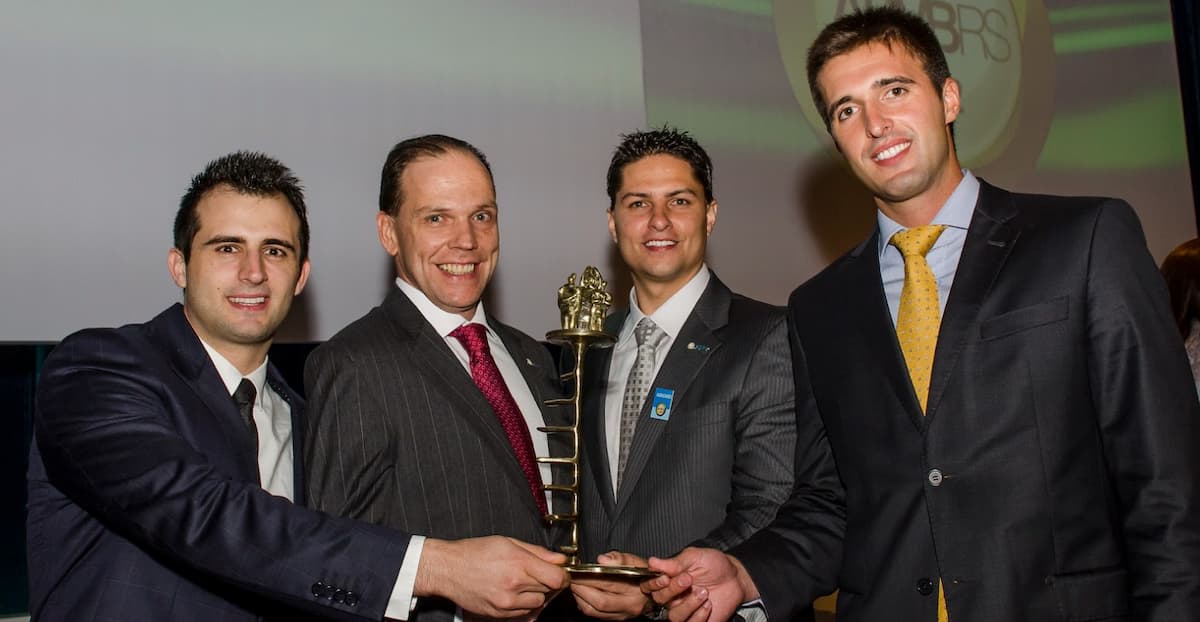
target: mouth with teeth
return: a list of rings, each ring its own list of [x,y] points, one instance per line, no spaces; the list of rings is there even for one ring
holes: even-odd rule
[[[437,267],[444,272],[456,276],[462,276],[471,274],[475,271],[477,263],[444,263],[442,264],[437,264]]]
[[[657,239],[655,240],[651,240],[644,242],[644,246],[650,249],[661,249],[674,247],[677,243],[675,240],[667,240]]]
[[[265,307],[267,296],[231,296],[227,299],[235,306],[244,309],[253,310]]]
[[[879,162],[885,162],[894,158],[905,152],[911,145],[911,141],[906,141],[891,146],[872,155],[872,160]]]

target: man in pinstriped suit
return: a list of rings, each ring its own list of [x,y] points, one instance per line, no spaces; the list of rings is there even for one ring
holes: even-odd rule
[[[552,531],[545,521],[532,489],[534,474],[525,472],[498,412],[472,380],[475,358],[455,336],[461,327],[482,325],[494,364],[522,416],[536,455],[550,455],[549,441],[538,426],[561,423],[553,409],[543,409],[544,400],[561,396],[554,360],[542,345],[486,313],[480,298],[496,266],[499,245],[496,198],[490,168],[483,154],[465,141],[432,134],[403,141],[391,151],[384,166],[377,222],[381,244],[394,259],[398,277],[383,303],[317,348],[307,361],[305,376],[310,412],[306,436],[310,502],[318,509],[413,533],[451,539],[498,534],[543,547],[552,547]],[[423,622],[455,618],[455,602],[419,598],[409,619]],[[562,569],[554,568],[563,581],[538,591],[548,597],[567,583]],[[550,482],[549,465],[541,465],[541,479]],[[530,549],[546,558],[543,548]],[[481,557],[479,564],[497,561]]]
[[[590,353],[583,419],[584,469],[581,502],[583,557],[607,562],[638,563],[629,555],[599,555],[615,549],[639,557],[672,555],[692,543],[723,548],[736,544],[770,521],[792,488],[795,437],[794,392],[784,310],[732,293],[705,265],[706,242],[716,220],[718,205],[711,191],[711,161],[701,146],[683,131],[666,128],[628,134],[615,152],[608,172],[609,230],[634,279],[629,308],[610,317],[606,326],[619,339],[614,348]],[[634,585],[577,579],[572,587],[582,612],[601,618],[622,619],[650,612],[650,602]],[[662,334],[643,373],[652,380],[643,398],[630,392],[631,372],[639,363],[637,329],[647,318]]]

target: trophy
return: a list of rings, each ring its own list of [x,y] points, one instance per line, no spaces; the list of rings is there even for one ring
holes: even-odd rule
[[[562,375],[562,381],[573,381],[572,397],[545,401],[547,405],[573,406],[571,425],[538,427],[546,434],[570,434],[572,455],[568,457],[538,457],[537,462],[569,466],[571,470],[570,485],[555,484],[545,485],[546,490],[569,494],[571,499],[570,511],[566,513],[550,513],[546,518],[551,522],[570,524],[570,543],[559,548],[569,558],[565,567],[571,575],[604,575],[610,578],[626,577],[637,580],[658,575],[646,567],[614,566],[580,563],[578,544],[579,519],[578,506],[580,478],[580,448],[579,429],[585,353],[589,347],[611,347],[616,341],[615,337],[603,331],[603,325],[613,297],[606,291],[607,283],[595,267],[587,265],[576,285],[576,275],[572,272],[558,292],[558,303],[561,313],[561,329],[548,332],[546,337],[549,341],[570,348],[574,356],[574,368]]]

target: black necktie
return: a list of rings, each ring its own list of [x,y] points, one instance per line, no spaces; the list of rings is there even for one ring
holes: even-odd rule
[[[232,396],[233,401],[237,406],[242,417],[250,433],[255,449],[256,456],[258,444],[257,429],[253,415],[253,409],[256,396],[256,390],[254,385],[249,379],[243,378]]]

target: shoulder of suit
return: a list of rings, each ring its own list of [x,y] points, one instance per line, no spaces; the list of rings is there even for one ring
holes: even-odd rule
[[[319,351],[325,354],[332,352],[359,352],[376,348],[391,347],[390,343],[384,339],[390,330],[389,321],[382,307],[378,306],[373,308],[366,314],[348,324],[315,349],[314,353]]]
[[[748,321],[769,322],[774,319],[779,320],[786,318],[786,308],[747,297],[737,293],[733,293],[730,299],[730,323]]]
[[[1132,215],[1133,211],[1130,205],[1123,200],[1109,197],[1089,196],[1072,196],[1013,192],[992,187],[989,196],[1002,198],[1014,210],[1018,224],[1026,226],[1040,226],[1053,224],[1057,222],[1084,221],[1091,221],[1106,212]],[[987,211],[988,207],[983,205],[982,210]]]
[[[52,370],[65,366],[115,370],[125,368],[139,371],[169,368],[169,353],[182,345],[164,332],[156,329],[156,320],[146,323],[130,324],[115,328],[91,328],[80,330],[64,338],[50,353],[43,364],[43,378],[48,377]]]

